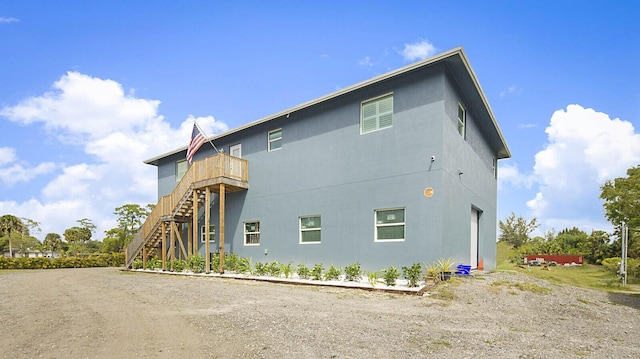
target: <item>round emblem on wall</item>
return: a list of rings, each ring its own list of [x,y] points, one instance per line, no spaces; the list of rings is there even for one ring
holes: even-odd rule
[[[432,197],[434,193],[434,189],[430,187],[427,187],[424,191],[424,196],[427,197]]]

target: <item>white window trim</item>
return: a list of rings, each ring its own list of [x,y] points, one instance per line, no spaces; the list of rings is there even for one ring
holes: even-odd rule
[[[267,138],[268,142],[268,152],[274,151],[278,150],[282,148],[282,144],[281,143],[280,147],[273,149],[271,148],[271,144],[278,141],[283,141],[282,128],[278,128],[280,129],[275,129],[268,132]],[[278,131],[280,132],[280,136],[279,138],[275,140],[271,140],[270,135],[275,132],[279,132]]]
[[[182,160],[178,160],[176,163],[175,172],[176,182],[180,182],[180,181],[184,176],[188,170],[188,164],[187,164],[187,168],[180,178],[178,175],[179,174],[178,169],[180,163],[187,163],[187,161],[188,160],[184,159]]]
[[[210,243],[215,242],[215,226],[214,224],[210,224],[210,227],[213,227],[213,232],[210,231],[209,234],[210,237],[208,238],[211,238],[211,235],[213,235],[213,239],[210,239]],[[203,224],[201,227],[201,243],[205,243],[205,227]]]
[[[360,134],[363,135],[383,130],[393,127],[393,116],[392,119],[392,125],[386,127],[380,128],[378,122],[378,128],[374,130],[366,132],[363,132],[363,106],[368,103],[380,100],[380,99],[391,96],[392,98],[394,95],[393,91],[373,98],[371,98],[361,102],[360,107]],[[392,117],[394,113],[394,109],[392,109]],[[392,99],[392,104],[394,103]]]
[[[256,221],[247,221],[243,222],[243,240],[244,246],[259,246],[261,241],[260,234],[260,221],[254,220]],[[258,223],[258,231],[256,232],[247,232],[246,229],[246,224],[249,223]],[[258,234],[259,239],[258,243],[247,243],[247,234]]]
[[[321,215],[317,214],[319,215],[310,215],[300,216],[298,220],[299,230],[299,244],[304,245],[314,245],[321,244],[322,242],[322,232],[321,228],[322,226],[316,228],[310,229],[303,229],[302,226],[302,218],[318,217],[321,218]],[[320,241],[310,242],[303,242],[302,239],[302,233],[309,231],[320,231]]]
[[[378,209],[374,210],[374,242],[382,243],[397,242],[404,242],[406,239],[406,207],[397,207],[393,208],[386,208]],[[399,223],[385,224],[377,224],[377,213],[380,211],[390,211],[393,210],[404,210],[404,222]],[[404,226],[404,238],[400,239],[381,239],[383,240],[378,239],[378,227],[394,226],[398,226],[400,225]]]
[[[461,104],[463,103],[458,102],[458,106],[456,114],[457,122],[457,129],[458,133],[462,136],[462,138],[466,140],[466,132],[467,128],[466,119],[467,118],[466,113],[467,113],[466,108]],[[458,115],[460,111],[460,109],[462,109],[463,117],[461,120]],[[462,133],[460,133],[460,127],[462,121]]]

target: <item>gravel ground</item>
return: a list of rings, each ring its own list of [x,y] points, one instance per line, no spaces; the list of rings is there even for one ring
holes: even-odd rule
[[[421,296],[327,287],[299,286],[218,278],[175,276],[120,271],[116,268],[0,271],[0,356],[7,358],[323,358],[582,358],[640,358],[640,296],[631,297],[553,284],[514,273],[492,273],[441,285]]]

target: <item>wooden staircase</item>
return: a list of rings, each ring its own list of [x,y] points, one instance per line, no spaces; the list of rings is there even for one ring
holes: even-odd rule
[[[171,194],[163,197],[159,200],[134,238],[126,249],[126,268],[131,268],[133,262],[140,254],[145,253],[149,250],[156,250],[166,245],[167,238],[173,238],[172,234],[181,234],[175,223],[198,223],[193,218],[199,216],[193,210],[205,206],[206,193],[234,192],[248,189],[248,161],[225,154],[218,154],[198,161],[193,162]],[[189,255],[197,252],[197,241],[194,241],[194,246],[188,245],[190,253],[185,253]],[[182,251],[186,252],[180,238],[179,244]],[[191,230],[194,234],[198,232],[197,226]],[[189,236],[195,238],[197,235]]]

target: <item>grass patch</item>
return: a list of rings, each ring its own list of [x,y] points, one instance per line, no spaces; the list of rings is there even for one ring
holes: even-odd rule
[[[629,290],[629,287],[622,287],[618,279],[602,266],[587,264],[580,266],[572,267],[566,266],[549,267],[549,270],[543,270],[543,267],[527,267],[518,262],[523,268],[518,267],[518,265],[513,263],[509,263],[509,259],[516,253],[509,244],[502,242],[498,242],[496,246],[497,250],[497,263],[496,270],[503,271],[513,271],[549,281],[558,284],[570,284],[574,286],[593,289],[610,292],[614,292],[622,290]]]
[[[497,281],[490,284],[494,287],[502,287],[513,288],[517,289],[521,291],[529,292],[539,294],[547,294],[551,292],[551,288],[544,287],[534,284],[526,282],[520,282],[514,283],[510,281],[506,280]],[[508,293],[514,295],[518,293],[512,291],[508,291]]]
[[[434,345],[441,346],[448,348],[451,348],[452,346],[452,344],[446,341],[442,340],[433,340],[430,342]]]
[[[513,327],[509,327],[509,330],[515,332],[531,332],[531,330],[526,328]]]
[[[442,288],[437,291],[432,293],[431,298],[444,300],[451,301],[457,298],[457,297],[454,292],[447,288]]]

